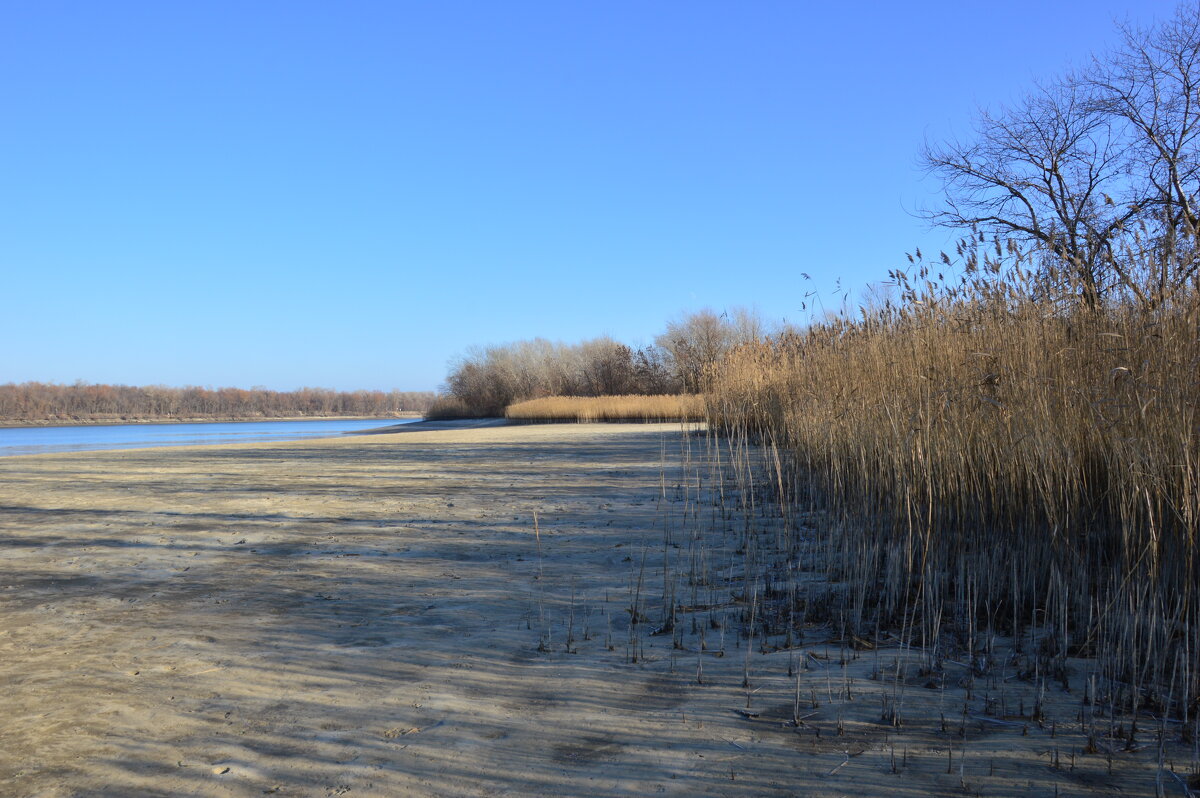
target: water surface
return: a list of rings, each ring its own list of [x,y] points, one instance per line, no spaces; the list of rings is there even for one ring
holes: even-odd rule
[[[338,436],[345,433],[376,428],[381,426],[408,423],[421,419],[323,419],[292,421],[268,421],[101,425],[0,428],[0,456],[6,456],[62,452],[290,440]]]

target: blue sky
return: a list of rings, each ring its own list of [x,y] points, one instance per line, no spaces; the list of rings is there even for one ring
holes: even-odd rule
[[[1004,102],[1115,41],[1114,18],[1152,22],[1173,12],[1168,2],[962,2],[819,4],[796,2],[308,2],[100,3],[10,0],[0,10],[0,380],[429,390],[442,382],[448,362],[468,346],[536,337],[570,341],[606,334],[634,344],[649,343],[668,319],[698,308],[754,307],[766,318],[803,322],[805,295],[816,290],[826,307],[836,305],[839,280],[852,299],[917,246],[934,251],[947,240],[912,214],[937,197],[915,164],[923,140],[968,133],[975,108]]]

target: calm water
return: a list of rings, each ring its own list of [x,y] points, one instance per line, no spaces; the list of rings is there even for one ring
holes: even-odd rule
[[[293,440],[320,437],[335,437],[345,433],[416,421],[421,419],[322,419],[298,421],[273,421],[119,425],[107,426],[83,426],[0,428],[0,456],[6,456],[60,452],[250,442]]]

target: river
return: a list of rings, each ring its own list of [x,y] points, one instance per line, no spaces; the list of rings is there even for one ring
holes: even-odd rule
[[[0,456],[7,456],[80,451],[291,440],[321,437],[334,437],[347,433],[421,420],[419,419],[325,419],[303,420],[110,425],[94,425],[0,428]]]

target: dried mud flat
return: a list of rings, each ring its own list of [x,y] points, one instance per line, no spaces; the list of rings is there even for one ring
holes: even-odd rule
[[[913,655],[900,649],[853,650],[818,626],[788,651],[745,641],[735,633],[736,601],[681,617],[681,635],[652,634],[663,581],[664,530],[688,509],[679,460],[684,438],[678,425],[549,425],[420,431],[298,442],[0,458],[0,796],[482,795],[1129,795],[1155,792],[1159,747],[1083,739],[1079,688],[1040,688],[1001,667],[975,680],[967,663],[932,688],[913,675],[899,693],[895,663]],[[883,722],[889,696],[902,695],[904,726]],[[629,607],[640,599],[650,617],[631,632]],[[1183,794],[1169,778],[1162,788]]]

